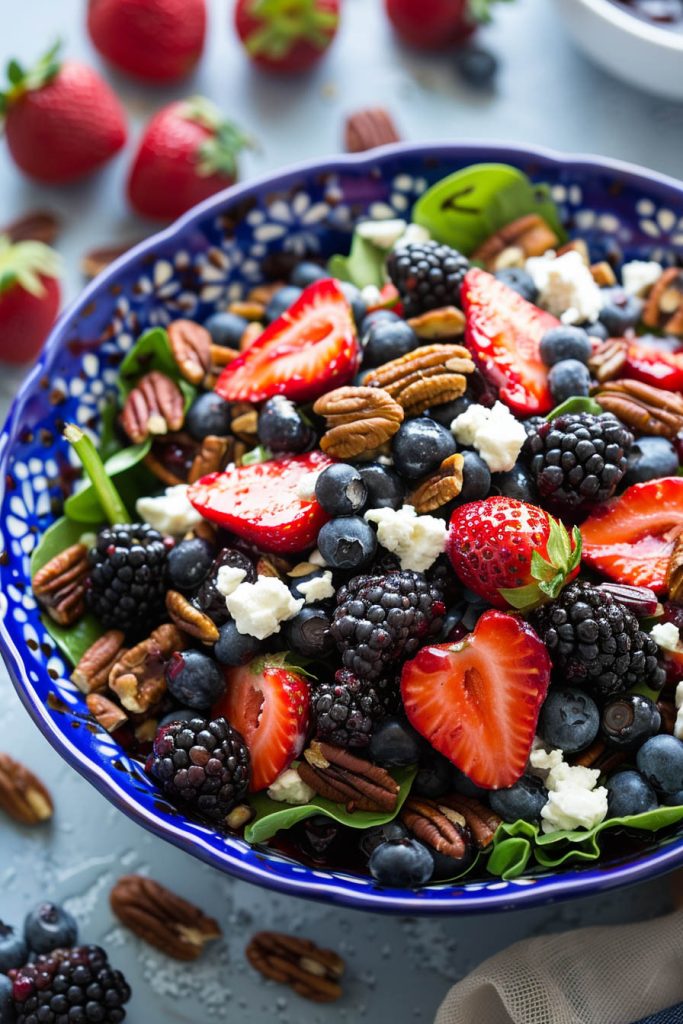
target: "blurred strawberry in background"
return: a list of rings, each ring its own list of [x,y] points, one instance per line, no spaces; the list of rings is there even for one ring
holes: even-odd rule
[[[56,318],[60,303],[59,258],[55,251],[43,243],[35,241],[11,242],[8,236],[2,235],[0,239],[0,360],[15,364],[27,363],[36,356]]]
[[[322,57],[336,36],[339,20],[339,0],[237,0],[235,8],[235,25],[239,36],[249,56],[255,64],[270,71],[290,74],[305,72],[314,66]]]
[[[150,82],[170,82],[184,77],[195,67],[203,50],[206,28],[206,0],[88,0],[88,28],[92,41],[104,58],[121,71]]]
[[[475,31],[478,25],[491,20],[490,6],[502,0],[385,0],[387,14],[395,30],[405,43],[423,49],[443,49],[465,42]]]
[[[31,69],[25,69],[16,61],[11,61],[7,71],[9,83],[4,92],[0,93],[0,117],[4,117],[5,134],[11,154],[17,165],[27,174],[45,183],[66,183],[85,176],[106,162],[125,144],[127,133],[125,115],[119,100],[109,86],[92,68],[74,61],[60,61],[58,43]]]
[[[128,194],[131,205],[139,214],[152,219],[170,220],[180,215],[193,205],[235,182],[238,175],[238,156],[241,150],[250,145],[250,141],[235,124],[225,119],[219,109],[205,97],[197,96],[164,106],[150,121],[140,142],[128,180]]]

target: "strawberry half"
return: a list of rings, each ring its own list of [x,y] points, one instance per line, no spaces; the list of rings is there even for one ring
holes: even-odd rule
[[[629,345],[625,364],[622,372],[624,377],[631,378],[656,387],[671,391],[683,391],[683,345],[679,342],[669,342],[665,339],[653,339],[651,343],[647,344],[640,340]]]
[[[315,544],[319,530],[329,518],[316,499],[302,498],[298,492],[302,480],[307,474],[320,472],[333,462],[320,451],[292,457],[287,456],[255,465],[231,466],[223,472],[209,474],[190,486],[187,497],[203,517],[254,543],[262,550],[276,552],[299,552]]]
[[[309,286],[289,309],[269,326],[243,354],[224,368],[216,384],[215,391],[228,401],[260,402],[278,393],[298,402],[310,401],[352,379],[360,364],[361,353],[351,308],[338,283],[332,279],[324,279]]]
[[[250,791],[257,792],[267,788],[300,754],[303,749],[308,731],[310,700],[309,686],[304,677],[286,666],[284,654],[259,657],[242,667],[225,670],[227,689],[225,694],[213,709],[212,717],[224,716],[242,736],[248,748],[251,760],[251,774]]]
[[[402,668],[401,689],[406,714],[413,727],[477,785],[489,789],[508,788],[520,778],[525,770],[535,733],[538,716],[549,685],[551,666],[547,648],[528,624],[514,616],[497,611],[487,611],[480,617],[473,632],[457,643],[425,647]]]
[[[498,387],[500,399],[521,416],[547,413],[555,406],[548,386],[547,369],[540,359],[539,348],[541,339],[546,332],[560,323],[555,317],[535,306],[489,273],[477,268],[468,270],[462,286],[461,298],[466,317],[465,343],[472,353],[485,376]]]
[[[581,527],[584,561],[603,575],[624,584],[649,587],[659,594],[666,592],[668,568],[676,537],[683,533],[683,478],[669,477],[634,485],[593,512]]]

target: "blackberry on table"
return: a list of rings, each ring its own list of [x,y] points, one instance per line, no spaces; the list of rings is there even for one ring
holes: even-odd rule
[[[358,748],[367,746],[377,724],[396,708],[396,685],[390,681],[366,682],[347,669],[341,669],[336,672],[334,682],[325,682],[318,685],[313,692],[312,705],[315,720],[316,734],[318,738],[345,748],[353,747]]]
[[[148,631],[158,620],[165,598],[165,572],[168,548],[161,533],[146,523],[133,523],[105,527],[98,533],[95,546],[88,551],[90,574],[86,589],[86,600],[90,609],[105,628],[129,629],[140,626]]]
[[[556,601],[539,610],[535,618],[537,628],[549,651],[554,667],[560,671],[567,682],[576,681],[591,687],[604,696],[622,692],[638,684],[645,684],[654,689],[661,689],[665,679],[665,673],[658,660],[658,647],[650,635],[641,630],[636,616],[610,594],[584,582],[574,582],[567,586]]]
[[[173,722],[157,730],[152,753],[147,762],[146,770],[159,784],[167,797],[185,804],[203,817],[220,822],[246,794],[250,778],[250,760],[248,751],[240,734],[222,717],[210,721],[197,717],[189,721]]]
[[[344,666],[363,679],[375,680],[386,674],[387,666],[400,659],[412,656],[427,639],[439,634],[445,612],[442,590],[420,573],[406,570],[379,575],[362,575],[355,577],[339,589],[337,596],[337,607],[332,618],[331,631],[341,653]]]
[[[412,317],[434,308],[458,304],[461,286],[469,267],[469,262],[461,253],[444,244],[430,241],[422,243],[409,243],[394,250],[388,258],[387,269],[390,277],[400,294],[406,318]]]
[[[126,1017],[125,1004],[130,1000],[131,990],[121,972],[111,968],[106,953],[96,945],[54,950],[51,954],[39,957],[32,963],[10,972],[16,1015],[16,1024],[81,1024],[85,1022],[100,1022],[104,1024],[120,1024]]]

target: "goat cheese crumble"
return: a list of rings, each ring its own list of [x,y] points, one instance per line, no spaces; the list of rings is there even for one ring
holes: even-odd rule
[[[332,580],[332,572],[326,569],[322,574],[307,581],[297,584],[297,589],[304,597],[306,604],[310,604],[330,598],[334,597],[336,592]]]
[[[366,521],[378,524],[377,536],[380,544],[399,557],[401,569],[422,572],[429,568],[445,549],[448,528],[444,521],[428,515],[418,515],[414,507],[410,505],[404,505],[401,509],[381,508],[368,510],[364,517]]]
[[[551,252],[541,257],[532,257],[526,261],[525,268],[530,275],[539,291],[539,304],[549,312],[558,317],[566,324],[591,323],[598,319],[602,306],[602,294],[581,254],[573,249],[559,256]]]
[[[660,648],[670,651],[676,651],[680,645],[680,632],[677,626],[670,621],[665,623],[658,623],[653,626],[650,634]]]
[[[564,761],[562,750],[545,751],[540,749],[531,751],[530,764],[535,773],[542,776],[548,792],[548,799],[541,811],[543,833],[582,828],[591,829],[606,818],[608,810],[606,788],[597,786],[600,771],[580,766],[571,766]]]
[[[245,579],[247,574],[245,570],[231,566],[225,565],[219,567],[216,580],[216,589],[226,598],[232,594]]]
[[[661,265],[654,261],[642,261],[634,260],[623,265],[621,276],[623,289],[629,294],[638,297],[643,297],[654,285],[662,275],[663,269]]]
[[[136,510],[141,519],[163,534],[174,536],[179,536],[185,533],[202,522],[202,516],[193,507],[187,497],[188,485],[180,484],[175,486],[167,487],[164,494],[154,497],[140,497],[136,503]]]
[[[491,409],[476,404],[469,406],[467,410],[452,421],[451,430],[459,443],[475,447],[492,472],[502,472],[512,470],[526,439],[526,433],[523,426],[503,403],[497,401]]]
[[[273,800],[296,806],[309,804],[316,793],[301,778],[295,768],[288,768],[278,776],[267,790],[268,797]]]
[[[295,599],[286,585],[279,578],[259,576],[255,583],[242,582],[226,598],[226,605],[235,622],[238,633],[250,635],[262,640],[281,631],[281,623],[295,616],[304,605],[304,599]]]

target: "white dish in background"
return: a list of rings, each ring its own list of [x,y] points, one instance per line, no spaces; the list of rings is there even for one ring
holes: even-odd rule
[[[662,27],[648,22],[609,0],[555,0],[558,10],[577,45],[592,59],[606,70],[630,84],[669,99],[683,100],[683,32]]]

